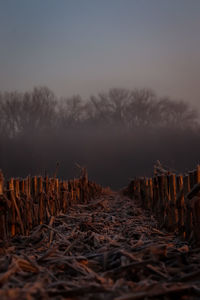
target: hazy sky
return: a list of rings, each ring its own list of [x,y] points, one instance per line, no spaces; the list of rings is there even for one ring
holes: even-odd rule
[[[155,89],[159,95],[186,99],[197,104],[200,98],[200,0],[0,0],[0,90],[26,90],[38,85],[46,85],[50,88],[59,96],[70,96],[75,93],[79,93],[84,97],[114,87],[132,88],[137,87],[149,87]]]

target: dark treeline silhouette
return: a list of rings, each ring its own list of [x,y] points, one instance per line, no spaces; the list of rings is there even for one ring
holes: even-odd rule
[[[87,168],[91,178],[104,185],[110,185],[116,189],[127,184],[129,179],[135,176],[146,175],[152,175],[154,162],[159,159],[162,163],[180,172],[192,168],[199,162],[200,152],[200,127],[198,112],[190,107],[187,102],[179,101],[174,101],[169,98],[160,98],[151,89],[136,89],[132,90],[122,89],[112,89],[106,93],[101,93],[96,96],[92,96],[87,100],[83,100],[80,96],[58,99],[53,92],[46,87],[36,87],[33,91],[22,93],[16,91],[0,93],[0,136],[1,140],[0,153],[0,166],[7,177],[14,176],[22,176],[47,173],[52,176],[55,171],[56,163],[59,162],[58,176],[65,178],[76,176],[78,171],[75,164],[77,163]]]

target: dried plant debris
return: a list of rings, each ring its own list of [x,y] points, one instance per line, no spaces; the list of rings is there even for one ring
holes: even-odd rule
[[[42,224],[34,228],[29,236],[16,236],[9,241],[1,241],[0,250],[0,299],[29,299],[72,299],[76,300],[83,299],[111,300],[160,299],[200,299],[200,250],[191,248],[187,243],[182,241],[174,234],[160,231],[154,218],[149,214],[141,209],[137,201],[113,192],[110,192],[87,204],[78,204],[69,208],[67,213],[55,217],[51,216],[48,224]]]

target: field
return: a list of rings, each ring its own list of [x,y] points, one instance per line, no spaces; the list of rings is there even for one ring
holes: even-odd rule
[[[157,174],[152,178],[136,178],[125,188],[119,192],[114,192],[108,188],[104,188],[89,180],[85,170],[81,178],[68,181],[62,181],[56,178],[29,177],[25,179],[11,179],[6,185],[1,173],[1,231],[0,260],[0,299],[113,299],[120,300],[145,299],[200,299],[200,258],[198,222],[199,204],[198,192],[200,188],[199,181],[199,166],[194,171],[184,177],[172,174]]]

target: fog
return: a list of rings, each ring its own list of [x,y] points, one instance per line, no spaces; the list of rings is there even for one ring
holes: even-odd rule
[[[152,176],[154,163],[159,159],[163,165],[176,172],[185,172],[193,168],[199,161],[200,146],[199,113],[186,102],[167,98],[158,97],[154,91],[149,89],[135,89],[131,90],[115,88],[84,100],[79,95],[68,98],[58,98],[48,87],[36,87],[32,91],[24,92],[4,92],[0,94],[0,134],[1,138],[0,155],[0,166],[6,177],[23,177],[29,175],[54,175],[58,163],[57,177],[66,179],[78,176],[80,171],[76,164],[86,167],[89,174],[89,178],[103,185],[118,189],[126,185],[130,179],[136,176]]]

